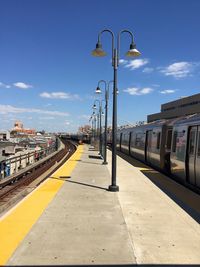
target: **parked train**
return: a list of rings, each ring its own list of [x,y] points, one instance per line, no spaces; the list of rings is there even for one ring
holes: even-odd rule
[[[117,132],[117,149],[122,152],[142,161],[158,169],[199,193],[200,193],[200,114],[196,114],[171,120],[162,120],[135,127],[122,129]],[[108,138],[108,143],[112,143],[111,133]]]

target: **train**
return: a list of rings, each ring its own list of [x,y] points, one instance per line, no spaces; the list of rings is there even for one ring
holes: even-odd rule
[[[192,115],[166,120],[161,120],[134,127],[121,129],[117,131],[117,149],[121,152],[137,159],[155,168],[196,192],[200,194],[200,114],[194,114]],[[108,138],[108,144],[112,145],[112,133],[109,133]]]

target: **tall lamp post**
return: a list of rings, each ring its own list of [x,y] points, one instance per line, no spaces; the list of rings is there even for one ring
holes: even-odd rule
[[[104,80],[100,80],[98,83],[98,85],[96,89],[96,93],[98,94],[102,93],[101,92],[100,84],[103,83],[104,83],[105,87],[105,123],[104,140],[104,160],[102,164],[108,164],[107,161],[107,128],[108,112],[108,108],[109,92],[109,87],[110,83],[113,83],[113,81],[109,81],[108,83]]]
[[[91,144],[95,143],[94,142],[95,137],[95,133],[96,129],[95,130],[96,124],[96,120],[95,122],[96,118],[95,112],[93,112],[89,120],[90,123],[91,121]]]
[[[116,146],[117,120],[117,71],[119,64],[120,39],[122,33],[127,33],[131,36],[131,41],[130,48],[126,54],[126,56],[132,57],[139,56],[140,52],[136,49],[136,46],[134,42],[133,33],[130,31],[125,29],[120,31],[117,36],[117,43],[116,47],[114,46],[115,42],[115,37],[113,32],[109,29],[103,29],[98,35],[98,41],[96,45],[96,48],[92,51],[92,55],[94,56],[101,57],[106,55],[105,51],[102,48],[101,39],[101,35],[105,32],[107,32],[111,34],[112,40],[112,65],[114,70],[113,89],[113,106],[112,127],[112,171],[111,184],[108,189],[113,192],[119,191],[119,187],[116,182]]]
[[[94,101],[93,107],[94,111],[97,107],[96,106],[96,102],[100,103],[99,104],[99,112],[97,116],[98,116],[99,130],[99,150],[101,157],[102,155],[102,101],[101,101],[97,99]]]

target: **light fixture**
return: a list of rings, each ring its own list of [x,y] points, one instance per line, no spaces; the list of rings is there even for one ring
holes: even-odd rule
[[[99,94],[101,93],[101,90],[99,86],[96,88],[96,93]]]
[[[136,57],[141,55],[141,53],[136,49],[136,45],[133,43],[131,43],[130,48],[126,54],[127,57]]]
[[[102,49],[102,44],[98,42],[96,45],[96,50],[95,48],[92,52],[92,55],[97,57],[101,57],[106,55],[105,51]]]
[[[93,107],[93,109],[96,109],[96,104],[94,104]]]

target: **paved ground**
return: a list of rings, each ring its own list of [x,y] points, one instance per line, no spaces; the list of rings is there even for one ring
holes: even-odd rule
[[[157,173],[150,168],[134,160],[133,165],[118,157],[118,169],[117,182],[121,190],[117,194],[106,190],[110,182],[110,168],[111,154],[108,150],[108,166],[102,165],[102,160],[97,158],[98,154],[85,145],[83,152],[79,146],[78,154],[72,157],[65,167],[54,174],[46,183],[52,182],[56,183],[44,190],[39,192],[48,196],[53,192],[52,199],[47,202],[37,216],[36,222],[27,226],[27,231],[18,243],[17,248],[10,256],[7,265],[78,264],[98,264],[163,263],[177,263],[181,264],[192,263],[200,263],[200,225],[183,208],[187,206],[187,199],[181,200],[182,206],[172,199],[172,195],[164,193],[155,183],[153,179],[159,180],[166,192],[170,190],[166,177]],[[183,191],[195,200],[194,211],[197,215],[200,201],[200,196],[194,194],[173,182],[173,186],[178,192]],[[41,198],[41,203],[33,203],[26,208],[36,210],[43,203]],[[0,235],[1,233],[1,222],[6,228],[7,215],[0,220]],[[29,218],[24,211],[20,219],[22,223]],[[21,206],[29,200],[30,196],[21,203]],[[9,213],[17,213],[15,209]],[[57,185],[57,192],[53,191]],[[11,225],[11,219],[7,227]]]

